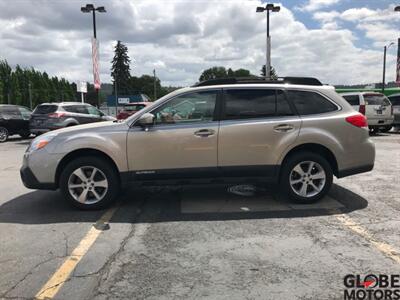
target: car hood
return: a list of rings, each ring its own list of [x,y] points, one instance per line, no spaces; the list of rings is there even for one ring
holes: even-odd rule
[[[61,136],[78,133],[93,132],[111,131],[116,130],[123,128],[124,128],[128,129],[128,125],[124,122],[103,121],[105,122],[99,122],[87,124],[73,126],[61,129],[59,129],[49,132],[52,134],[56,134],[57,136]]]

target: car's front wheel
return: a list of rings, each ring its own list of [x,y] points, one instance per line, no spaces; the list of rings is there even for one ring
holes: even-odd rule
[[[7,141],[9,134],[8,130],[4,127],[0,127],[0,143],[3,142]]]
[[[25,139],[29,138],[31,134],[29,130],[24,130],[26,131],[22,131],[18,134],[22,137],[21,138]]]
[[[327,160],[321,155],[310,152],[300,152],[289,157],[284,164],[282,169],[280,181],[282,192],[290,198],[293,202],[307,204],[314,203],[323,197],[329,190],[332,184],[333,176],[332,168]]]
[[[100,209],[110,205],[116,198],[118,194],[120,185],[117,170],[109,163],[103,159],[95,157],[81,157],[70,162],[65,168],[60,177],[60,189],[66,199],[76,207],[87,210],[94,209]]]

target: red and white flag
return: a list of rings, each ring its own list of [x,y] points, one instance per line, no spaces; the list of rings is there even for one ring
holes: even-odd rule
[[[94,84],[94,88],[98,90],[100,89],[101,85],[99,74],[99,55],[98,51],[99,45],[98,40],[94,38],[92,38],[92,56],[93,68]]]

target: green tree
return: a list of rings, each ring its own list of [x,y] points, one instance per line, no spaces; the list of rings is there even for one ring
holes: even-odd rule
[[[112,79],[113,77],[113,91],[115,91],[115,82],[117,85],[118,94],[130,94],[129,83],[131,77],[130,72],[130,63],[131,61],[128,54],[128,49],[121,41],[117,41],[114,51],[115,52],[114,57],[112,61],[111,74]]]
[[[0,81],[2,82],[3,88],[3,97],[2,97],[4,102],[2,102],[7,104],[10,91],[11,77],[12,70],[7,61],[5,60],[1,60],[0,63]]]
[[[278,76],[274,68],[274,67],[271,66],[270,76],[272,80],[277,80],[278,78]],[[266,65],[264,64],[261,69],[260,71],[261,73],[260,75],[265,77],[266,71]]]
[[[199,82],[212,79],[223,78],[228,77],[228,74],[226,69],[224,68],[226,67],[220,67],[217,66],[210,68],[203,71],[199,78]]]

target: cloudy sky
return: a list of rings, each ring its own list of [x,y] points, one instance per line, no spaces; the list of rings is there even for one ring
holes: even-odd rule
[[[101,0],[89,2],[98,6],[105,5],[107,13],[97,15],[97,34],[100,41],[101,75],[102,82],[110,82],[110,65],[116,40],[121,40],[128,46],[132,64],[132,75],[151,74],[154,67],[163,85],[183,86],[194,84],[204,69],[213,66],[222,66],[236,68],[247,68],[257,75],[265,59],[265,14],[255,13],[256,7],[264,2],[259,0],[222,1],[202,0],[166,0],[162,1],[150,0]],[[388,51],[387,79],[394,80],[397,43],[400,32],[400,13],[392,12],[396,2],[383,0],[289,0],[280,2],[281,12],[271,15],[272,63],[280,76],[314,76],[326,83],[337,84],[348,84],[377,82],[381,81],[383,47],[391,42],[396,42]],[[88,1],[72,0],[0,0],[0,59],[7,59],[10,64],[36,68],[52,75],[60,75],[72,81],[86,80],[91,82],[91,52],[92,20],[90,15],[81,13],[80,8]]]

